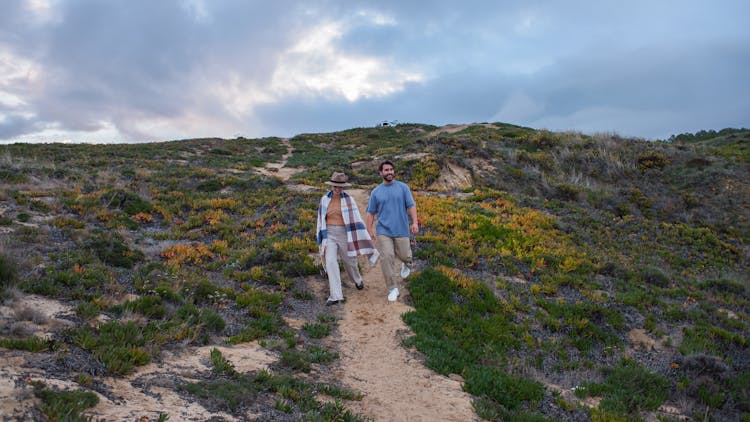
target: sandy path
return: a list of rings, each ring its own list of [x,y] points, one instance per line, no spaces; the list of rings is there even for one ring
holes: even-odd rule
[[[294,151],[294,150],[288,138],[282,138],[281,141],[283,145],[287,148],[287,153],[283,155],[280,162],[276,163],[266,163],[265,167],[253,169],[255,172],[266,176],[279,178],[283,181],[287,181],[293,175],[303,170],[302,168],[287,167],[287,163]]]
[[[356,413],[360,413],[379,421],[478,421],[471,404],[471,396],[462,390],[461,383],[427,369],[418,359],[416,353],[401,346],[401,340],[411,332],[401,318],[402,314],[414,309],[403,303],[402,298],[407,293],[405,287],[398,302],[387,302],[387,291],[380,266],[371,267],[365,258],[360,257],[362,275],[366,287],[360,291],[351,286],[343,291],[347,300],[343,306],[338,328],[340,336],[338,346],[341,359],[340,372],[335,376],[345,385],[365,395],[361,401],[350,401],[345,404]],[[272,174],[286,181],[297,169],[286,168],[286,163],[293,150],[289,142],[285,139],[288,150],[280,163],[269,163],[266,169],[255,169],[265,173],[272,167]],[[354,197],[363,215],[369,196],[369,191],[358,189],[346,189]],[[317,286],[318,297],[324,297],[327,292],[327,281]],[[302,190],[318,188],[293,185],[291,189]],[[344,283],[350,283],[348,276],[344,275]]]
[[[352,288],[344,289],[347,296],[339,323],[341,367],[339,378],[344,384],[365,395],[362,401],[346,403],[353,411],[367,415],[379,421],[466,421],[477,420],[472,408],[470,396],[463,391],[459,382],[429,370],[418,360],[417,354],[401,346],[401,340],[411,332],[401,318],[402,314],[412,309],[401,300],[406,292],[405,287],[398,302],[387,302],[387,291],[379,265],[372,267],[362,258],[364,263],[361,267],[366,288],[360,291]],[[368,192],[351,188],[348,192],[354,196],[361,210],[365,208]]]

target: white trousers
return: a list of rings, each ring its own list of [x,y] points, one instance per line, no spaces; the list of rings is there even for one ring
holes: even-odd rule
[[[329,300],[342,300],[343,296],[341,280],[341,275],[339,267],[338,258],[340,258],[349,277],[355,284],[359,284],[363,282],[358,266],[357,256],[347,256],[347,241],[346,230],[344,226],[327,226],[327,243],[325,253],[325,265],[328,276],[330,293]]]

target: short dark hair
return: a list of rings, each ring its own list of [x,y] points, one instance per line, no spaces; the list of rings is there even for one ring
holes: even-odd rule
[[[390,160],[386,160],[380,163],[378,169],[382,172],[384,164],[385,165],[389,165],[394,168],[395,168],[394,164]]]

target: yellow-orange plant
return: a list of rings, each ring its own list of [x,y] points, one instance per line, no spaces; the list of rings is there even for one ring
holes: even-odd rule
[[[209,168],[197,168],[194,172],[195,175],[204,177],[208,176],[212,176],[216,174],[216,170]]]
[[[221,222],[226,219],[227,215],[220,209],[215,210],[209,210],[204,213],[203,218],[206,223],[212,226],[217,224]]]
[[[212,243],[210,248],[210,252],[211,251],[218,254],[224,255],[228,254],[229,250],[228,241],[220,239],[215,239]]]
[[[469,201],[462,201],[455,198],[444,198],[433,196],[417,196],[422,223],[426,228],[424,240],[435,242],[439,240],[448,245],[462,266],[473,266],[481,256],[488,257],[494,249],[493,255],[510,257],[525,263],[532,273],[550,268],[550,260],[555,263],[555,269],[565,272],[573,272],[581,267],[589,264],[589,258],[571,241],[569,236],[554,228],[555,218],[538,210],[517,207],[500,192],[480,190],[475,190]]]
[[[179,244],[171,246],[161,253],[161,257],[166,260],[165,265],[175,269],[186,263],[190,264],[199,265],[208,260],[213,259],[214,256],[207,246],[201,243],[195,243],[191,244]]]
[[[150,213],[140,212],[130,217],[133,221],[143,224],[145,224],[150,223],[153,219],[153,217]]]
[[[264,272],[264,270],[262,266],[253,266],[250,270],[250,274],[253,280],[262,280]]]
[[[206,208],[217,209],[233,209],[239,206],[240,202],[232,198],[214,198],[203,201],[202,205]]]
[[[114,214],[110,211],[107,209],[101,209],[96,212],[96,216],[97,220],[103,223],[109,222],[110,221],[114,218]]]

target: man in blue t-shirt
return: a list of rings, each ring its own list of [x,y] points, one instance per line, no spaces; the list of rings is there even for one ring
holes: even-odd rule
[[[400,282],[399,276],[404,279],[410,274],[412,263],[412,254],[410,242],[410,234],[417,234],[419,229],[416,205],[409,188],[405,183],[394,180],[394,164],[390,161],[386,160],[379,165],[379,172],[384,181],[373,190],[366,211],[366,224],[368,232],[373,239],[377,239],[377,246],[382,258],[381,267],[389,291],[388,300],[395,301],[399,295],[398,287]],[[373,226],[377,215],[377,229]],[[400,260],[401,264],[400,272],[398,264]]]

